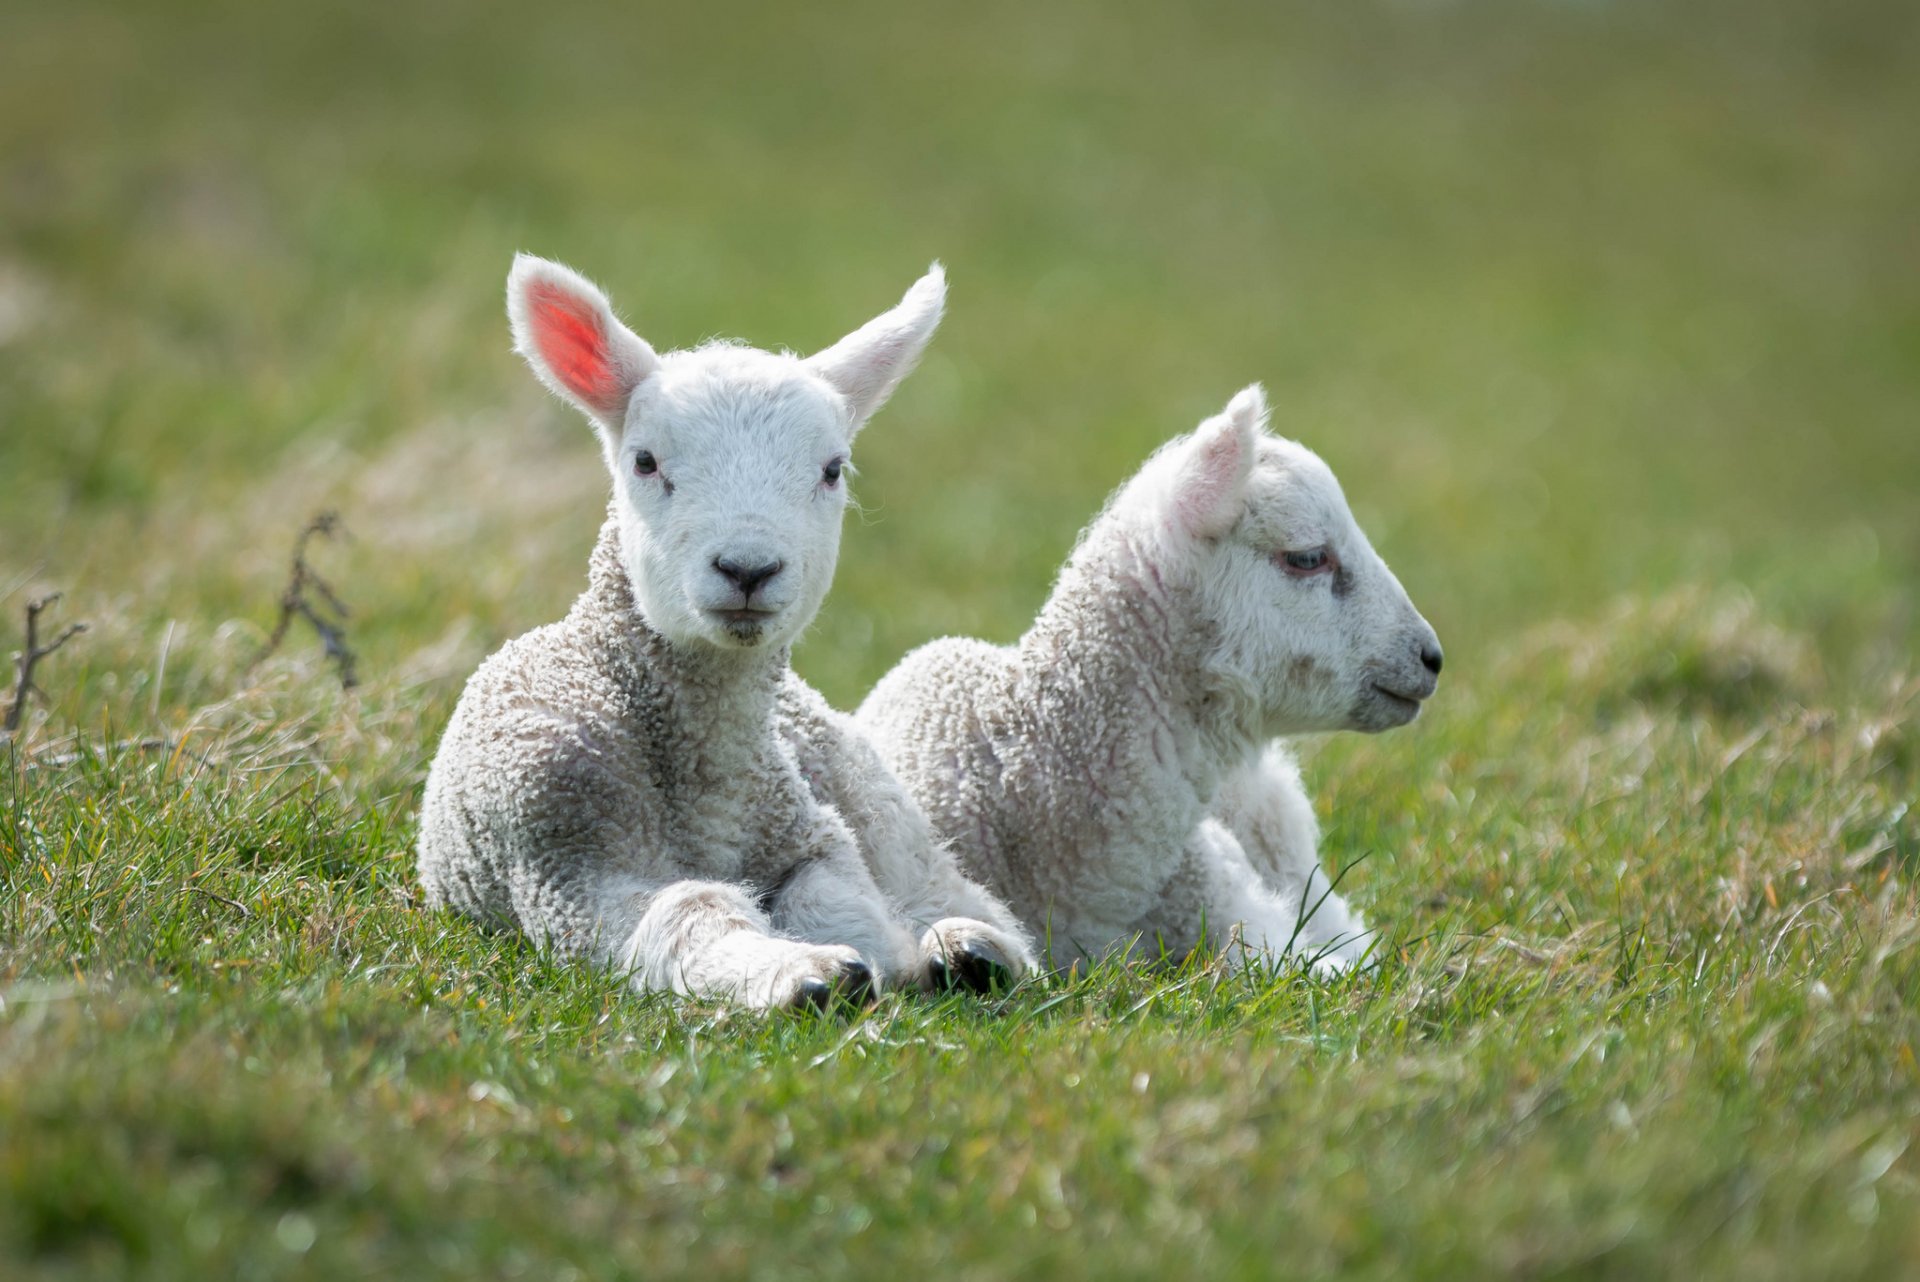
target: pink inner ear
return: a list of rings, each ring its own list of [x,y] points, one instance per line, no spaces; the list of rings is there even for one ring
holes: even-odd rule
[[[1229,430],[1216,433],[1213,438],[1202,442],[1196,459],[1189,463],[1176,496],[1176,505],[1180,520],[1188,529],[1197,532],[1209,532],[1220,516],[1220,511],[1236,493],[1242,478],[1242,441],[1236,432]]]
[[[528,302],[533,336],[541,361],[569,391],[597,410],[607,413],[618,411],[621,388],[612,365],[608,340],[595,309],[588,303],[548,284],[535,284],[528,292]]]

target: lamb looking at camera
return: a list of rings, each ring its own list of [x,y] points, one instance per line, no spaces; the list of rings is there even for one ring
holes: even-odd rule
[[[1410,722],[1436,686],[1442,655],[1436,636],[1358,527],[1329,468],[1305,447],[1265,433],[1265,399],[1257,385],[1239,392],[1223,413],[1159,450],[1083,534],[1033,628],[1012,648],[966,639],[937,640],[913,652],[873,690],[856,717],[959,855],[963,869],[1002,897],[1063,963],[1156,939],[1177,952],[1238,937],[1252,957],[1302,956],[1326,973],[1364,961],[1373,937],[1331,885],[1317,859],[1317,827],[1295,763],[1275,737],[1341,729],[1379,731]]]
[[[609,515],[591,559],[588,587],[565,619],[510,642],[471,678],[448,725],[426,785],[419,840],[420,873],[429,898],[630,975],[635,986],[772,1006],[821,1003],[894,985],[1011,980],[1031,961],[1019,927],[1000,905],[961,877],[902,788],[852,728],[789,670],[789,646],[817,612],[833,575],[846,496],[842,473],[854,435],[916,361],[941,317],[945,281],[936,266],[889,312],[809,360],[722,343],[660,356],[618,321],[597,288],[560,265],[521,255],[508,280],[508,306],[517,348],[549,388],[585,412],[598,431],[615,487]]]

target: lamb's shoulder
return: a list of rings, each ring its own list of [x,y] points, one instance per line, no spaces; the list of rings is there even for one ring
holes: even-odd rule
[[[1014,649],[954,640],[933,643],[909,656],[875,688],[859,716],[969,870],[1004,894],[1034,930],[1049,924],[1103,941],[1135,919],[1164,882],[1187,831],[1204,815],[1181,778],[1172,729],[1155,716],[1144,718],[1137,659],[1117,645],[1088,645],[1081,613],[1052,612]]]
[[[532,631],[510,642],[483,663],[468,681],[439,745],[423,797],[419,843],[420,875],[431,902],[445,903],[486,919],[511,920],[525,917],[524,887],[530,875],[565,887],[603,872],[606,852],[622,850],[644,823],[645,790],[634,788],[630,753],[623,751],[616,725],[617,689],[567,621]],[[549,935],[565,933],[544,922]]]
[[[872,751],[851,724],[851,718],[833,708],[821,694],[790,668],[783,676],[775,707],[775,728],[791,752],[798,768],[815,796],[826,799],[827,789],[849,752]]]
[[[789,750],[813,794],[828,804],[840,805],[848,791],[856,792],[877,775],[890,778],[870,729],[854,715],[835,709],[819,691],[790,669],[785,674],[776,700],[775,719],[778,735]]]
[[[779,696],[776,717],[783,741],[790,749],[815,801],[836,811],[848,825],[871,871],[897,895],[907,897],[924,889],[931,863],[946,860],[923,808],[881,755],[864,727],[852,716],[832,708],[823,697],[796,674],[789,672]]]
[[[636,724],[632,697],[606,659],[570,619],[534,630],[510,642],[483,663],[467,684],[440,751],[442,759],[452,754],[467,767],[454,782],[469,813],[489,817],[495,827],[530,842],[546,845],[564,837],[570,845],[599,839],[610,844],[632,835],[645,804],[658,789],[648,765],[655,755],[642,723]]]

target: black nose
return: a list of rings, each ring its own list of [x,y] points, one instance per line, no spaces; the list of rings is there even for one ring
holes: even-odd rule
[[[744,597],[750,597],[754,591],[781,572],[785,562],[776,560],[753,563],[743,563],[724,557],[716,557],[712,564],[717,571],[736,585]]]
[[[1437,676],[1441,673],[1443,662],[1443,651],[1437,642],[1428,642],[1422,647],[1421,658],[1424,665],[1430,672]]]

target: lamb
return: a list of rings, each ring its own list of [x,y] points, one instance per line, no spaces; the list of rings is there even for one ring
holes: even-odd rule
[[[946,284],[937,264],[891,310],[807,360],[724,342],[661,355],[620,322],[598,288],[562,265],[521,254],[507,282],[514,345],[543,383],[586,415],[597,431],[615,489],[583,592],[566,618],[513,640],[478,668],[459,700],[429,773],[420,820],[419,871],[428,899],[619,971],[638,987],[778,1008],[867,998],[885,987],[1012,982],[1032,964],[1030,945],[1009,911],[963,877],[922,814],[855,728],[790,671],[789,648],[820,607],[836,563],[852,438],[914,364],[941,318]]]
[[[1437,636],[1359,528],[1329,467],[1302,445],[1267,434],[1265,395],[1257,384],[1238,393],[1222,413],[1160,449],[1084,532],[1033,627],[1011,648],[951,637],[914,650],[876,686],[855,716],[958,854],[964,870],[1003,897],[1064,965],[1124,950],[1140,939],[1179,952],[1238,941],[1234,962],[1302,957],[1324,975],[1366,962],[1375,941],[1362,919],[1335,890],[1318,862],[1316,818],[1282,736],[1346,729],[1376,732],[1411,722],[1435,689],[1443,658]]]

